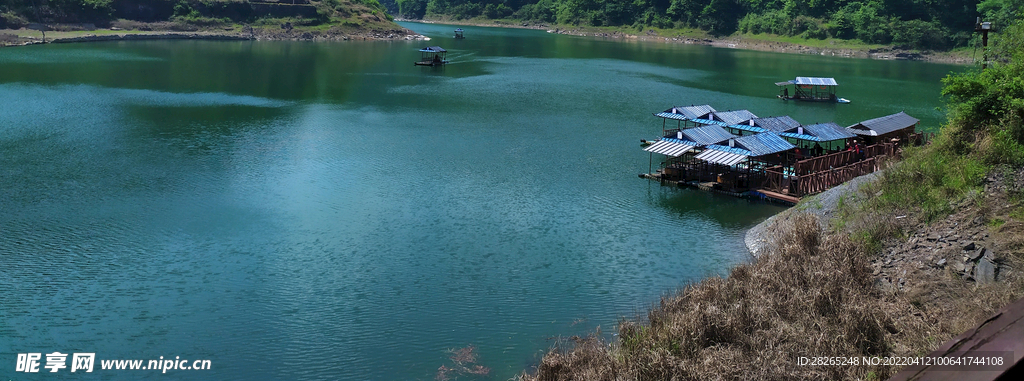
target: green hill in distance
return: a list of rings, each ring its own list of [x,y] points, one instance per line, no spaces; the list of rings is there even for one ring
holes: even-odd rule
[[[1024,0],[857,0],[381,0],[391,14],[404,19],[461,20],[481,22],[499,20],[517,23],[571,26],[631,28],[637,31],[653,29],[699,29],[713,36],[722,36],[734,34],[767,34],[808,39],[833,39],[858,40],[867,44],[897,45],[909,49],[945,50],[973,45],[977,16],[993,23],[997,29],[1008,26],[1024,4]]]
[[[43,28],[60,31],[89,30],[93,28],[109,28],[118,30],[251,33],[257,36],[281,39],[294,38],[335,37],[353,35],[367,36],[405,34],[377,0],[31,0],[0,0],[0,29]]]

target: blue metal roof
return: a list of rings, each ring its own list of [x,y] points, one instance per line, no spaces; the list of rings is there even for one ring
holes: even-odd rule
[[[669,112],[683,115],[690,119],[698,118],[702,118],[706,117],[710,113],[712,113],[716,111],[712,106],[708,105],[692,105],[690,106],[677,106],[665,111],[665,112]]]
[[[848,127],[853,132],[857,134],[872,136],[884,135],[891,132],[916,126],[919,120],[908,115],[902,111],[898,113],[885,116],[864,121]]]
[[[832,122],[824,123],[804,126],[804,132],[818,137],[822,141],[828,141],[844,139],[855,137],[855,135],[846,129]]]
[[[791,82],[797,85],[806,85],[829,86],[838,86],[834,78],[803,77],[796,77],[795,81]]]
[[[832,122],[831,122],[792,128],[784,133],[780,133],[780,135],[806,140],[817,141],[829,141],[845,139],[855,137],[852,132]],[[803,134],[798,134],[801,127],[803,130]]]
[[[661,154],[673,157],[678,157],[698,146],[697,143],[689,141],[670,138],[663,138],[643,149],[647,151]]]
[[[777,117],[757,118],[753,119],[754,125],[770,131],[781,132],[800,126],[801,124],[789,116],[781,116]]]
[[[736,145],[741,146],[751,152],[748,156],[761,156],[789,150],[796,147],[773,132],[769,132],[757,134],[741,137],[736,139]]]
[[[422,52],[446,52],[446,50],[438,46],[429,46],[431,47],[426,47],[420,50]]]
[[[728,125],[727,127],[746,131],[756,133],[760,133],[768,131],[770,131],[763,128],[754,126],[750,126],[747,124],[739,124],[735,125]]]
[[[804,134],[800,134],[787,132],[783,132],[778,134],[779,136],[793,138],[801,140],[805,140],[818,142],[825,141],[815,136]]]
[[[692,119],[690,120],[696,123],[706,125],[715,125],[723,127],[738,129],[751,132],[758,133],[765,132],[768,130],[758,127],[752,127],[748,125],[744,124],[730,124],[722,121],[706,119]]]
[[[737,137],[717,125],[709,125],[705,126],[681,130],[681,132],[685,138],[698,143],[702,145],[707,144],[715,144]]]
[[[703,160],[712,163],[729,166],[735,165],[747,159],[749,155],[713,149],[707,149],[695,156],[696,159]]]
[[[656,113],[653,115],[663,118],[669,119],[682,120],[684,121],[689,120],[685,115],[681,114],[676,114],[669,112],[663,112],[659,113]]]
[[[736,125],[754,118],[757,118],[757,116],[747,110],[736,110],[734,111],[716,112],[712,113],[714,119],[719,120],[731,125]]]
[[[751,151],[743,148],[737,147],[730,147],[726,145],[709,145],[704,148],[708,150],[713,150],[731,153],[741,155],[747,156],[751,156]]]
[[[716,125],[724,127],[728,127],[730,125],[729,124],[721,121],[701,118],[697,118],[693,119],[689,119],[692,121],[699,124],[708,125]]]

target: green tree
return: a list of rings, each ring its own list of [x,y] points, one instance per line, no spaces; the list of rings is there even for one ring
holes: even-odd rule
[[[976,151],[988,164],[1010,164],[1016,166],[1024,165],[1024,21],[1019,19],[993,38],[993,55],[996,61],[986,70],[978,68],[967,72],[949,75],[943,79],[944,87],[942,93],[946,98],[950,121],[949,126],[955,134],[951,148],[960,151]],[[975,140],[981,133],[982,139]]]
[[[1024,5],[1024,0],[985,0],[977,3],[977,12],[983,17],[983,21],[991,22],[998,28],[1006,27],[1014,20],[1021,16],[1021,10]]]
[[[427,10],[427,0],[396,0],[398,8],[398,16],[400,17],[412,19],[422,19]]]

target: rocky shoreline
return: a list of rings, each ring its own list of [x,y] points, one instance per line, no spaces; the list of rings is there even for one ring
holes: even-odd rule
[[[425,37],[405,28],[388,30],[371,30],[354,33],[334,31],[305,31],[297,29],[277,31],[265,28],[239,32],[235,31],[172,31],[164,30],[138,31],[110,30],[106,29],[93,31],[89,33],[70,37],[47,37],[44,42],[41,38],[29,37],[21,37],[12,33],[0,30],[0,46],[22,46],[49,43],[70,43],[104,41],[162,40],[179,39],[206,40],[243,40],[266,41],[284,40],[301,41],[400,40],[424,40]]]
[[[1015,270],[1004,255],[1007,248],[1019,244],[1017,234],[1021,224],[1004,217],[1011,212],[1012,204],[1006,195],[1024,191],[1024,168],[1008,175],[998,172],[986,178],[982,202],[966,200],[954,206],[954,213],[940,220],[927,224],[896,211],[880,212],[870,217],[884,220],[887,225],[902,232],[906,240],[883,242],[880,254],[870,258],[876,287],[885,293],[910,294],[929,293],[927,289],[952,277],[969,284],[989,285],[1015,275]],[[836,224],[840,207],[857,205],[872,196],[863,192],[878,180],[881,172],[859,177],[830,190],[806,199],[796,206],[771,217],[747,231],[743,241],[756,261],[769,250],[780,226],[802,212],[817,215],[822,228],[828,230],[844,230]]]
[[[771,42],[735,37],[716,38],[706,37],[702,38],[694,37],[670,37],[658,36],[653,33],[642,35],[626,34],[618,32],[608,33],[599,32],[595,33],[572,29],[566,30],[557,29],[547,30],[551,33],[617,39],[621,39],[702,45],[724,48],[787,53],[805,54],[886,60],[909,60],[955,64],[970,64],[974,61],[969,57],[940,52],[920,52],[892,46],[872,49],[822,48],[782,42]]]
[[[518,23],[518,24],[494,22],[490,23],[478,23],[444,20],[418,20],[396,19],[394,21],[433,23],[487,27],[496,27],[536,29],[558,34],[613,39],[701,45],[717,47],[772,52],[806,54],[887,60],[910,60],[964,65],[973,63],[973,58],[946,52],[916,51],[895,46],[866,49],[836,48],[822,48],[784,42],[770,42],[735,36],[718,38],[709,36],[697,37],[678,36],[674,37],[661,36],[651,30],[641,34],[635,34],[618,31],[608,32],[575,27],[566,29],[545,24]]]
[[[894,47],[871,49],[821,48],[783,42],[770,42],[738,37],[715,38],[711,37],[667,37],[658,35],[652,31],[641,34],[632,34],[619,31],[608,32],[592,31],[580,28],[563,29],[558,27],[553,28],[547,24],[469,23],[454,21],[435,21],[456,25],[468,25],[486,27],[501,27],[545,30],[550,33],[598,38],[688,44],[748,50],[888,60],[911,60],[955,64],[972,64],[973,58],[945,52],[920,52]],[[332,29],[325,31],[304,31],[300,29],[290,29],[258,28],[250,31],[206,30],[190,31],[157,30],[125,31],[121,33],[113,29],[81,36],[48,38],[46,43],[55,42],[59,43],[123,40],[167,39],[251,40],[341,41],[356,40],[422,40],[426,38],[405,28],[388,30],[370,30],[358,32],[344,32]],[[19,36],[13,31],[0,30],[0,46],[20,46],[44,43],[40,38]],[[431,20],[415,20],[395,19],[395,21],[435,23]]]
[[[878,180],[883,172],[873,172],[853,179],[821,193],[808,197],[795,207],[788,209],[770,217],[761,223],[751,228],[745,233],[744,242],[748,250],[755,260],[771,249],[769,245],[773,242],[779,228],[783,223],[792,219],[799,213],[805,213],[814,214],[821,225],[821,229],[827,229],[840,204],[856,203],[866,197],[859,190],[864,185]]]

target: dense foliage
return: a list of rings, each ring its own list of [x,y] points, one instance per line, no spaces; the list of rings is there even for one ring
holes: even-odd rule
[[[948,121],[934,142],[928,146],[907,152],[907,157],[900,165],[887,172],[883,196],[876,199],[877,207],[886,209],[914,207],[923,209],[927,218],[941,217],[950,211],[954,202],[965,197],[980,197],[984,189],[982,179],[995,168],[1019,168],[1024,165],[1024,23],[1018,22],[992,37],[992,50],[987,54],[992,61],[986,69],[978,67],[962,73],[948,75],[943,79],[944,87],[942,93],[947,102]]]
[[[88,23],[103,26],[116,19],[124,19],[148,22],[157,21],[179,20],[191,22],[233,22],[250,23],[262,18],[272,17],[297,17],[311,19],[315,22],[329,22],[333,20],[348,18],[358,14],[370,14],[381,20],[390,20],[383,5],[377,0],[156,0],[0,0],[0,28],[20,28],[31,22],[68,24],[77,23]],[[314,15],[308,8],[281,6],[270,11],[255,7],[252,3],[308,4],[316,7]]]
[[[430,17],[464,19],[478,18],[491,19],[504,19],[564,25],[625,26],[637,28],[698,28],[719,35],[737,32],[762,33],[809,38],[827,38],[858,39],[867,43],[906,45],[915,48],[950,48],[967,44],[972,37],[976,17],[980,16],[1000,27],[1008,24],[1024,4],[1024,0],[986,0],[979,3],[973,0],[387,0],[382,3],[396,16],[412,19]]]
[[[1006,164],[1017,167],[1024,165],[1024,22],[1019,21],[993,37],[993,47],[988,56],[994,59],[987,69],[977,69],[959,74],[952,74],[943,79],[943,95],[948,98],[949,122],[947,129],[956,134],[951,136],[960,144],[948,147],[963,152],[977,153],[986,164],[995,165]]]

